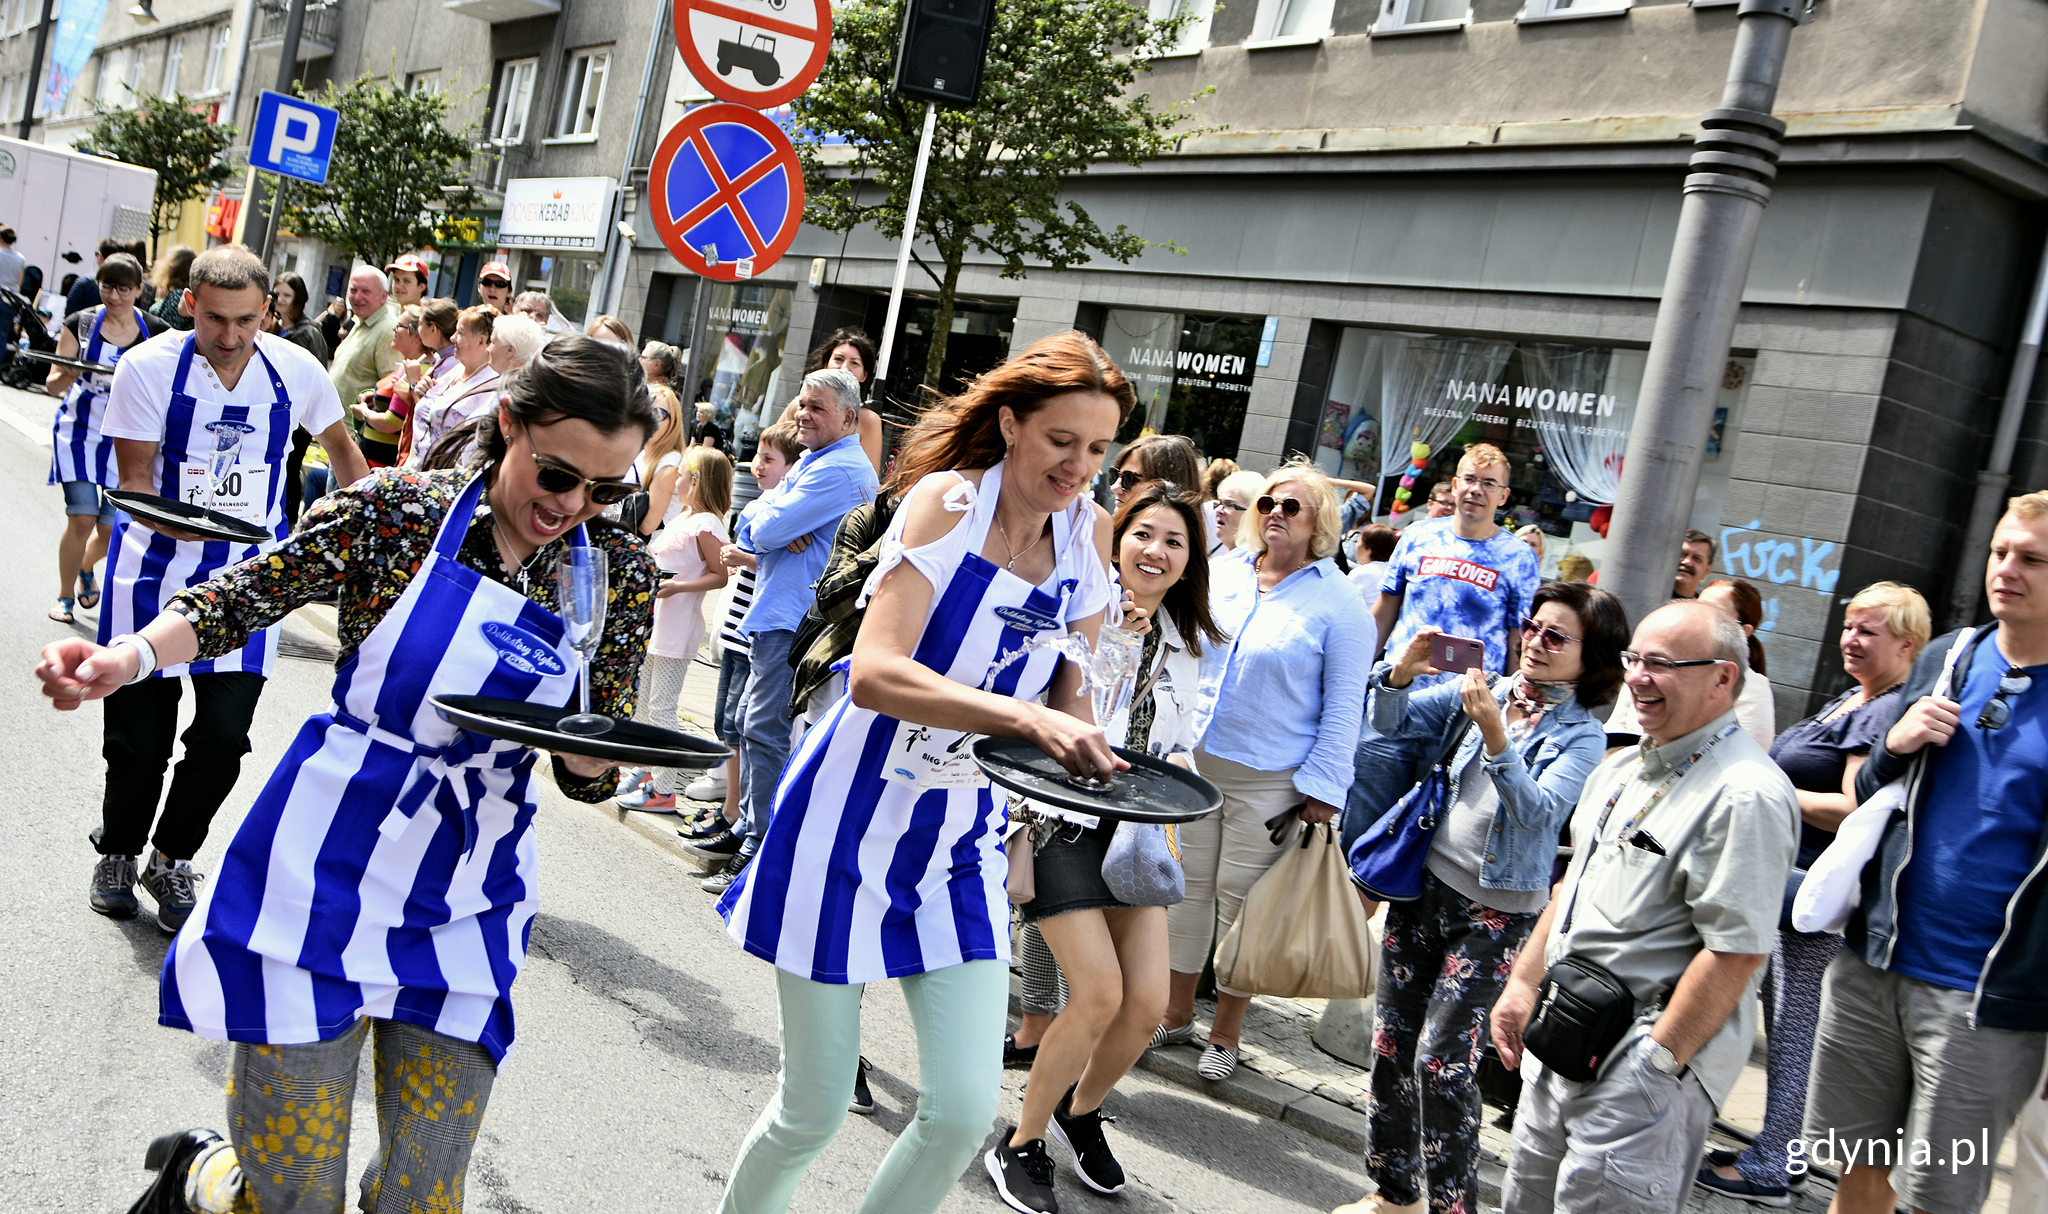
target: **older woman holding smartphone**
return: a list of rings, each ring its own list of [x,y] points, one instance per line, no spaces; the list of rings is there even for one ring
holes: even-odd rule
[[[1154,1045],[1188,1041],[1194,1037],[1194,992],[1214,939],[1233,924],[1251,887],[1292,840],[1271,841],[1272,821],[1298,811],[1303,822],[1322,823],[1334,818],[1351,783],[1374,635],[1371,617],[1332,559],[1341,538],[1338,502],[1328,478],[1311,464],[1297,460],[1270,474],[1253,505],[1256,521],[1239,542],[1246,559],[1217,563],[1212,598],[1215,620],[1234,640],[1217,657],[1212,709],[1195,765],[1224,794],[1222,812],[1179,829],[1188,896],[1168,912],[1172,993]],[[1206,1078],[1219,1081],[1233,1073],[1249,994],[1219,987],[1216,1012],[1198,1070]]]
[[[1342,1210],[1344,1214],[1406,1214],[1476,1208],[1480,1097],[1476,1077],[1490,1009],[1548,897],[1558,834],[1605,749],[1604,727],[1588,711],[1613,701],[1622,685],[1621,653],[1630,638],[1625,611],[1611,594],[1583,583],[1552,583],[1539,589],[1522,624],[1518,672],[1489,686],[1482,667],[1466,668],[1463,678],[1411,693],[1416,678],[1441,672],[1430,658],[1441,633],[1425,627],[1395,662],[1374,672],[1371,696],[1371,724],[1388,739],[1425,743],[1432,755],[1462,730],[1448,765],[1447,805],[1426,860],[1420,899],[1388,904],[1376,1007],[1368,1168],[1377,1193]],[[1389,804],[1406,791],[1387,788],[1379,796]]]

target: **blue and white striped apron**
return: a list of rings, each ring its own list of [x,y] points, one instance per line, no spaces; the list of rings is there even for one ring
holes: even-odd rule
[[[826,983],[861,983],[925,972],[975,959],[1009,960],[1007,869],[1001,843],[1007,805],[978,774],[970,785],[925,787],[891,778],[914,731],[920,753],[945,753],[971,736],[935,727],[912,726],[841,697],[806,735],[785,770],[760,853],[718,904],[731,937],[745,950],[799,976]],[[1042,590],[981,556],[994,513],[1003,466],[985,472],[971,517],[933,547],[959,540],[957,565],[948,571],[918,566],[934,583],[933,605],[912,656],[955,681],[979,688],[998,661],[1039,633],[1066,629],[1083,562],[1100,562],[1093,540],[1094,508],[1085,499],[1054,520],[1055,591]],[[1047,690],[1058,660],[1050,650],[1040,650],[1004,669],[989,690],[1023,699],[1036,699]],[[892,534],[900,539],[903,511]]]
[[[118,487],[118,474],[112,458],[112,440],[103,436],[100,429],[112,376],[86,371],[81,373],[61,403],[54,420],[52,464],[48,484],[84,481],[110,488]],[[96,312],[82,356],[83,362],[117,364],[125,350],[102,339],[101,331],[107,309],[102,305]],[[147,331],[139,317],[136,322],[146,339]]]
[[[485,1047],[501,1060],[515,1036],[510,991],[524,961],[537,895],[532,748],[461,731],[441,719],[427,700],[433,694],[481,694],[555,707],[567,705],[582,667],[557,615],[457,562],[457,556],[484,487],[472,481],[442,522],[433,551],[394,606],[336,672],[333,708],[308,720],[246,817],[164,964],[159,1022],[220,1040],[296,1045],[339,1037],[360,1017],[402,1020]],[[587,543],[579,526],[570,543]]]
[[[245,468],[260,463],[264,471],[264,525],[276,541],[289,534],[281,490],[294,422],[294,408],[280,374],[259,347],[245,374],[259,361],[274,390],[274,402],[261,414],[245,406],[198,399],[186,389],[195,358],[195,338],[188,334],[180,352],[159,449],[159,496],[181,500],[184,465],[208,465],[214,457],[218,429],[243,435],[236,466]],[[111,544],[113,554],[98,631],[98,642],[104,646],[113,636],[135,632],[155,618],[174,595],[262,551],[263,545],[210,541],[178,542],[139,524],[123,513]],[[277,630],[265,629],[252,635],[244,647],[219,657],[159,669],[151,677],[177,677],[184,674],[247,672],[268,676],[276,652]]]

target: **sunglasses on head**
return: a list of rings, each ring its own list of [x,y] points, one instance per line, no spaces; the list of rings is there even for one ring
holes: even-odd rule
[[[638,487],[618,478],[590,478],[541,454],[533,447],[530,428],[527,432],[530,452],[536,467],[536,483],[544,492],[555,495],[565,495],[586,487],[589,500],[599,506],[609,506],[623,501],[637,491]]]
[[[1559,652],[1568,644],[1576,642],[1580,639],[1568,635],[1553,627],[1545,625],[1534,619],[1526,616],[1521,619],[1520,627],[1522,635],[1527,641],[1540,641],[1544,649],[1549,652]]]
[[[1263,495],[1255,501],[1255,508],[1261,516],[1270,515],[1276,508],[1286,517],[1291,518],[1297,516],[1304,506],[1299,500],[1293,498],[1277,499],[1269,495]]]

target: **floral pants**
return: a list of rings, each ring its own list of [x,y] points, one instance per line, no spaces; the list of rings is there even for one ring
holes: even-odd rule
[[[1425,870],[1418,901],[1389,904],[1383,937],[1383,959],[1377,992],[1367,1168],[1386,1204],[1407,1205],[1427,1198],[1431,1214],[1477,1214],[1477,1171],[1481,1105],[1477,1070],[1488,1032],[1489,1013],[1539,915],[1498,911],[1466,898]]]

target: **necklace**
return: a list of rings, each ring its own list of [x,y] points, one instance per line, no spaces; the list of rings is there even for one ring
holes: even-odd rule
[[[1034,549],[1050,532],[1049,526],[1042,529],[1040,535],[1022,551],[1015,550],[1002,523],[998,512],[995,525],[1010,555],[1005,569],[1013,572],[1017,561]]]
[[[523,561],[515,566],[505,555],[515,547],[494,513],[491,523],[500,548],[501,567],[509,576],[516,577],[522,594],[530,596],[529,576],[532,564],[540,556],[543,549],[538,548]]]

